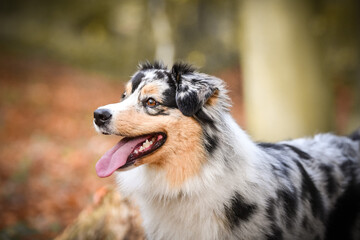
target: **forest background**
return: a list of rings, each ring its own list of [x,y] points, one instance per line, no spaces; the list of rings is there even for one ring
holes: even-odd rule
[[[104,225],[109,231],[101,234],[141,238],[140,218],[131,201],[112,195],[114,179],[98,179],[95,173],[94,166],[98,158],[117,141],[117,137],[105,137],[96,134],[92,126],[92,112],[99,106],[119,100],[125,83],[136,70],[136,66],[140,61],[159,59],[170,67],[176,60],[190,62],[205,72],[225,79],[233,102],[232,113],[239,124],[257,141],[269,141],[293,138],[329,131],[339,134],[347,134],[360,126],[360,2],[355,0],[288,1],[284,0],[235,1],[195,0],[104,0],[100,1],[68,0],[2,0],[0,4],[0,233],[0,239],[49,239],[59,235],[68,226],[67,239],[88,228],[95,230],[92,234],[100,239],[98,230]],[[81,220],[100,217],[103,225],[95,225],[91,221],[81,225]],[[106,215],[110,207],[119,210],[116,216]],[[98,210],[101,204],[106,205],[101,215]],[[116,218],[115,225],[107,226],[112,218]]]

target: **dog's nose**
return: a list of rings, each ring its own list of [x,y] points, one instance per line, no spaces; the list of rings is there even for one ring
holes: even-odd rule
[[[101,126],[105,124],[111,120],[112,115],[108,109],[101,109],[101,108],[94,111],[94,115],[95,123],[99,126]]]

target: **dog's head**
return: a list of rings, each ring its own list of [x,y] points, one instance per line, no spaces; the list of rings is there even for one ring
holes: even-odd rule
[[[96,130],[101,133],[118,135],[124,137],[120,142],[106,153],[98,162],[96,166],[97,173],[101,177],[107,177],[117,170],[127,170],[145,164],[151,167],[164,169],[173,184],[182,182],[185,178],[194,174],[199,170],[207,155],[207,140],[204,131],[206,126],[212,128],[217,115],[228,107],[226,94],[220,95],[220,91],[224,92],[223,83],[220,79],[204,74],[196,72],[191,66],[183,63],[175,64],[170,71],[163,65],[159,63],[146,63],[140,65],[138,70],[126,85],[120,102],[100,107],[94,113],[94,125]]]

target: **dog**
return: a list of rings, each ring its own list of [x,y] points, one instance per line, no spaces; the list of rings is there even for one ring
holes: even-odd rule
[[[187,63],[176,63],[169,71],[163,64],[144,62],[126,85],[120,102],[100,107],[94,113],[94,126],[99,133],[117,135],[123,137],[121,141],[106,153],[96,164],[96,170],[99,177],[107,177],[115,173],[122,192],[134,197],[141,210],[145,232],[148,239],[338,239],[360,239],[360,130],[356,131],[350,136],[337,136],[329,133],[316,135],[312,138],[304,138],[274,143],[254,142],[236,123],[229,113],[230,103],[225,84],[221,79],[199,72]]]

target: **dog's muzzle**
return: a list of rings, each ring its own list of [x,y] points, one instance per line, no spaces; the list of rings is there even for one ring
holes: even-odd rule
[[[96,110],[95,109],[94,114],[95,124],[100,127],[105,125],[106,124],[110,122],[112,115],[108,109],[100,108]]]

